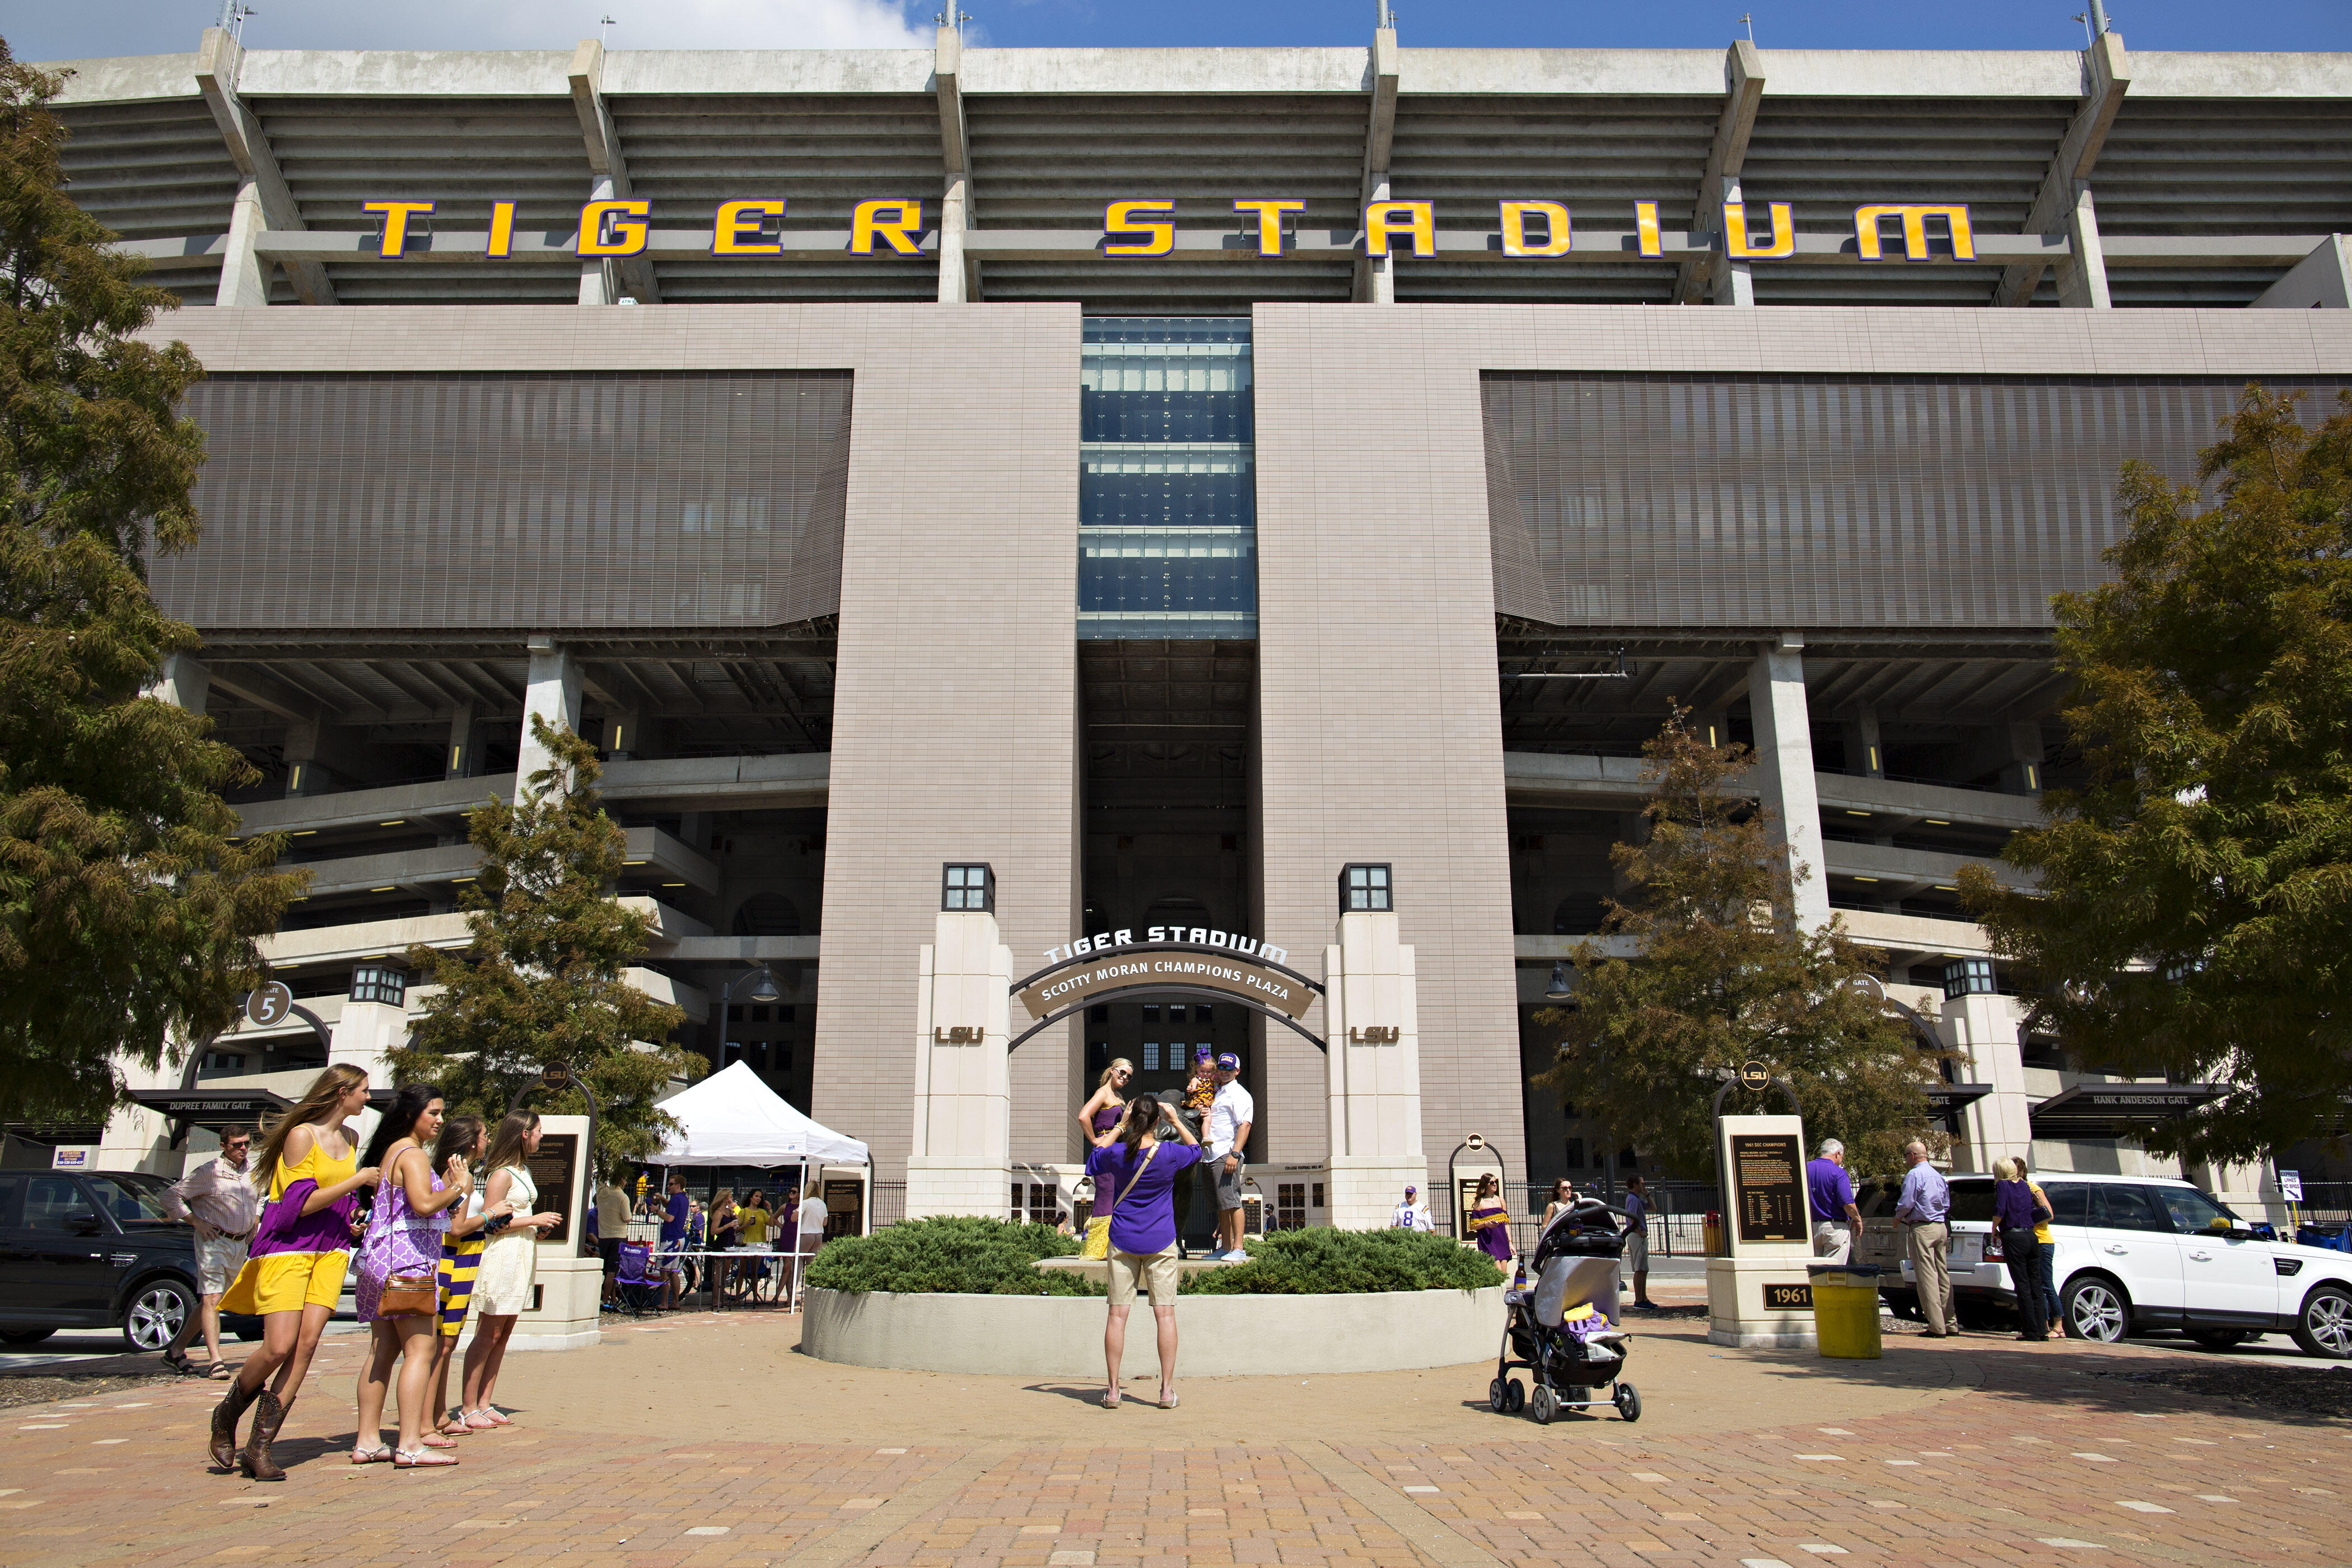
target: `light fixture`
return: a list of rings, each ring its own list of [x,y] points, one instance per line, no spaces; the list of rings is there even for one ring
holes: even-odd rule
[[[1858,817],[1869,817],[1874,814],[1867,811],[1850,809],[1845,810],[1844,816]]]
[[[393,819],[388,821],[381,821],[376,825],[380,827],[388,827],[404,825],[404,819]]]
[[[1875,883],[1880,880],[1874,877],[1854,876],[1850,879],[1859,883]]]
[[[1555,961],[1545,994],[1545,999],[1552,1001],[1565,1001],[1572,995],[1566,960]]]
[[[665,889],[675,889],[683,888],[688,885],[684,882],[665,882],[660,885]]]
[[[763,964],[752,979],[752,984],[748,994],[751,1000],[760,1003],[772,1003],[779,1000],[782,994],[772,972]]]
[[[289,834],[289,837],[303,837],[315,836],[318,830],[298,830]]]
[[[373,887],[367,889],[371,893],[386,893],[397,890],[396,886],[388,885],[381,887]]]
[[[1948,892],[1957,892],[1956,886],[1948,885],[1934,885],[1934,890]]]
[[[1924,825],[1943,826],[1951,825],[1948,820],[1940,819],[1923,819]]]

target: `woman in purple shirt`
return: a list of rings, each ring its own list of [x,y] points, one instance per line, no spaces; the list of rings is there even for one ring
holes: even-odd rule
[[[1995,1160],[1994,1222],[2011,1276],[2022,1330],[2018,1338],[2033,1342],[2048,1341],[2047,1282],[2042,1274],[2042,1255],[2035,1229],[2037,1203],[2018,1163],[2011,1158]]]
[[[1196,1137],[1160,1100],[1145,1094],[1129,1104],[1112,1141],[1089,1152],[1086,1170],[1094,1180],[1101,1214],[1108,1215],[1108,1304],[1105,1340],[1107,1384],[1102,1404],[1107,1410],[1118,1408],[1127,1321],[1140,1281],[1146,1286],[1156,1320],[1160,1376],[1160,1408],[1171,1409],[1179,1404],[1173,1383],[1178,1341],[1174,1312],[1178,1271],[1177,1233],[1172,1197],[1176,1181],[1202,1159]]]

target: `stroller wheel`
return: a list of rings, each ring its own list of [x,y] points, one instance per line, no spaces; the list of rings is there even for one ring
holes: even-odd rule
[[[1489,1409],[1498,1414],[1507,1413],[1510,1407],[1510,1384],[1499,1376],[1490,1382],[1488,1395]]]
[[[1528,1413],[1538,1426],[1549,1426],[1559,1412],[1559,1396],[1548,1387],[1538,1384],[1528,1397]]]
[[[1641,1397],[1633,1384],[1621,1382],[1614,1390],[1614,1401],[1622,1418],[1629,1423],[1638,1422],[1642,1414]]]
[[[1514,1379],[1507,1382],[1508,1410],[1512,1413],[1517,1413],[1525,1408],[1527,1402],[1526,1385]]]

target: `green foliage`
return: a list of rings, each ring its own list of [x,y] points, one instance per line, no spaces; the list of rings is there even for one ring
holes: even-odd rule
[[[1037,1259],[1076,1254],[1079,1242],[1044,1225],[961,1216],[920,1219],[896,1225],[868,1237],[842,1238],[826,1244],[808,1268],[811,1287],[850,1292],[947,1293],[1076,1297],[1103,1295],[1105,1288],[1080,1273],[1035,1269]]]
[[[272,871],[282,841],[271,836],[236,842],[237,819],[221,793],[255,776],[236,751],[212,740],[209,721],[142,694],[167,657],[197,646],[193,629],[163,615],[147,589],[145,556],[187,549],[199,534],[191,490],[204,454],[202,434],[176,407],[203,371],[183,343],[158,346],[133,337],[174,299],[138,281],[144,264],[110,250],[114,236],[68,199],[58,155],[66,132],[47,106],[63,79],[17,64],[0,43],[0,1119],[99,1119],[117,1101],[121,1058],[155,1068],[169,1045],[205,1041],[234,1019],[236,997],[261,977],[258,938],[274,931],[308,876]]]
[[[1795,869],[1767,832],[1770,816],[1729,786],[1751,759],[1744,746],[1710,746],[1689,731],[1680,709],[1644,747],[1652,789],[1643,812],[1646,841],[1614,846],[1611,858],[1637,901],[1611,901],[1603,933],[1631,940],[1638,957],[1609,957],[1591,941],[1577,947],[1575,1003],[1535,1014],[1538,1026],[1559,1031],[1554,1067],[1532,1080],[1557,1092],[1617,1146],[1634,1146],[1685,1176],[1710,1175],[1716,1163],[1710,1103],[1725,1078],[1746,1061],[1760,1061],[1795,1088],[1810,1139],[1839,1137],[1859,1173],[1899,1171],[1901,1144],[1916,1138],[1939,1148],[1924,1090],[1937,1080],[1940,1060],[1864,981],[1884,956],[1852,941],[1838,920],[1817,931],[1800,930],[1794,918]],[[1724,1101],[1726,1113],[1786,1110],[1776,1093],[1769,1105],[1736,1087]]]
[[[1476,1289],[1503,1284],[1503,1272],[1491,1258],[1446,1237],[1393,1228],[1360,1232],[1318,1227],[1280,1231],[1250,1239],[1250,1262],[1196,1272],[1180,1283],[1180,1294],[1343,1294],[1435,1289]]]
[[[1962,895],[2004,953],[2053,983],[2034,1005],[2034,1025],[2055,1031],[2084,1068],[2229,1087],[2228,1096],[2197,1114],[2145,1129],[2147,1147],[2200,1160],[2248,1160],[2307,1137],[2340,1134],[2352,1077],[2352,394],[2314,431],[2298,419],[2298,394],[2274,395],[2250,384],[2219,442],[2201,453],[2196,480],[2214,487],[2214,505],[2138,462],[2125,465],[2116,491],[2128,531],[2106,554],[2115,583],[2053,600],[2060,668],[2077,683],[2065,720],[2081,746],[2088,777],[2084,788],[2045,794],[2048,826],[2014,836],[2003,858],[2041,877],[2038,895],[2005,891],[1980,868],[1963,873]]]
[[[401,1081],[437,1081],[446,1089],[450,1111],[471,1110],[496,1124],[517,1091],[539,1080],[544,1068],[562,1064],[593,1089],[598,1103],[596,1164],[599,1174],[614,1175],[656,1152],[675,1121],[656,1108],[653,1098],[671,1079],[708,1068],[702,1058],[665,1043],[686,1016],[675,1006],[655,1002],[623,976],[651,938],[651,918],[610,896],[626,858],[626,833],[604,814],[595,784],[601,771],[588,742],[534,715],[533,733],[553,760],[512,803],[491,799],[471,815],[469,839],[483,854],[482,867],[460,896],[473,938],[462,952],[412,947],[408,957],[441,991],[426,996],[410,1043],[390,1058]],[[583,1112],[590,1108],[576,1088],[539,1096],[531,1104],[541,1112]]]

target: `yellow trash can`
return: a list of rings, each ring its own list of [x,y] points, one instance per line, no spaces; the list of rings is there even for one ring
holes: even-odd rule
[[[1819,1355],[1828,1359],[1880,1359],[1883,1355],[1878,1281],[1879,1268],[1869,1266],[1828,1265],[1809,1267]]]

